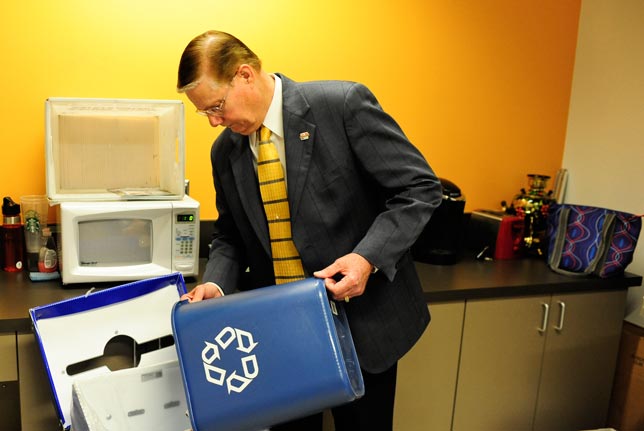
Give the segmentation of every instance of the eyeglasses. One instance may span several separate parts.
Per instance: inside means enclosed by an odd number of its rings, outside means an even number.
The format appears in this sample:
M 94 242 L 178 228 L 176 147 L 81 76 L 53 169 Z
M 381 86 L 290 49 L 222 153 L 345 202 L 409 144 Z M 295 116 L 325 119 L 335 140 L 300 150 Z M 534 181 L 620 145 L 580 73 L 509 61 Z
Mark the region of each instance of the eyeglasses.
M 204 110 L 197 109 L 196 112 L 197 114 L 208 117 L 209 116 L 222 117 L 224 114 L 224 106 L 229 93 L 231 87 L 234 80 L 237 75 L 237 71 L 231 79 L 229 83 L 227 88 L 226 93 L 221 101 L 217 105 Z
M 224 113 L 224 106 L 230 90 L 231 85 L 229 83 L 226 93 L 221 101 L 216 105 L 205 110 L 201 110 L 197 109 L 196 112 L 197 114 L 208 117 L 209 116 L 222 117 Z

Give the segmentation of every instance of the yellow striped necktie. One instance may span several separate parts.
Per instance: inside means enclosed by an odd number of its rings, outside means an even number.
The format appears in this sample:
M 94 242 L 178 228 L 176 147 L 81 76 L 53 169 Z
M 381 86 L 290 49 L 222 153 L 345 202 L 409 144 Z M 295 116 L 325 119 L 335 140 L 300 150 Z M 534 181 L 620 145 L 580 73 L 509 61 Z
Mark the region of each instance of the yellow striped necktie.
M 280 284 L 305 278 L 303 266 L 298 252 L 292 239 L 290 215 L 284 171 L 275 144 L 270 140 L 271 131 L 263 125 L 260 131 L 260 140 L 258 146 L 258 156 L 257 163 L 259 186 L 265 213 L 268 224 L 272 256 L 276 283 Z

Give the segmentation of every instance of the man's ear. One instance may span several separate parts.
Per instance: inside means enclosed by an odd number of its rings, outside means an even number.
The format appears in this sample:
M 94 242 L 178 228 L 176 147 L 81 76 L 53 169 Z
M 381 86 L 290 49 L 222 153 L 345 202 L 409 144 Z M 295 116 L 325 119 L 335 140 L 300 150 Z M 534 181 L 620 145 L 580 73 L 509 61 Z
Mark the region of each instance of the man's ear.
M 238 69 L 238 73 L 242 79 L 246 81 L 247 83 L 252 82 L 255 78 L 256 73 L 255 71 L 250 65 L 246 64 L 242 64 Z

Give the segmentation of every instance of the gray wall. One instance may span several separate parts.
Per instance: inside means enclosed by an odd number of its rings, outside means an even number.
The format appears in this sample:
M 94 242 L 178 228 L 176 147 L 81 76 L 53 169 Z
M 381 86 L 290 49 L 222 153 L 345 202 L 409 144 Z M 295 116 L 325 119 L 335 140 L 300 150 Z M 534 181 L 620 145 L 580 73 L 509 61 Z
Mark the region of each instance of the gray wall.
M 580 21 L 566 142 L 562 166 L 570 172 L 565 202 L 607 207 L 639 214 L 644 213 L 644 0 L 582 0 Z M 634 261 L 628 268 L 629 272 L 644 275 L 644 232 L 640 238 Z M 630 290 L 628 299 L 627 313 L 641 305 L 644 288 L 638 287 Z

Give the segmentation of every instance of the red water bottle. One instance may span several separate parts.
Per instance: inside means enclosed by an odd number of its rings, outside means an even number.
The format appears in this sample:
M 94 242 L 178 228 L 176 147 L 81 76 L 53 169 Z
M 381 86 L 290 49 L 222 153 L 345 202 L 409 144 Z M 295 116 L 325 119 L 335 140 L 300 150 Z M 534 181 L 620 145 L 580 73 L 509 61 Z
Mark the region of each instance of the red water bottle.
M 10 197 L 4 197 L 2 206 L 3 224 L 1 229 L 2 233 L 2 242 L 4 249 L 4 270 L 10 272 L 17 272 L 21 271 L 23 267 L 24 251 L 24 236 L 20 213 L 20 205 L 15 203 Z

